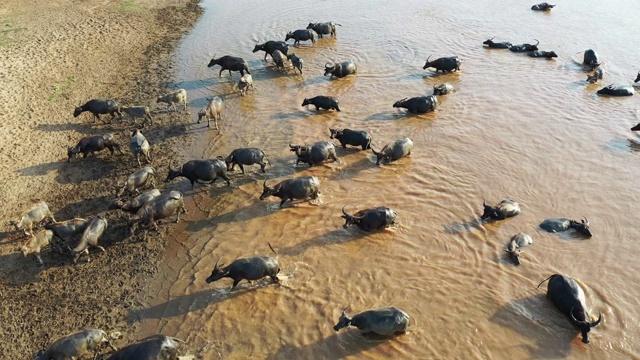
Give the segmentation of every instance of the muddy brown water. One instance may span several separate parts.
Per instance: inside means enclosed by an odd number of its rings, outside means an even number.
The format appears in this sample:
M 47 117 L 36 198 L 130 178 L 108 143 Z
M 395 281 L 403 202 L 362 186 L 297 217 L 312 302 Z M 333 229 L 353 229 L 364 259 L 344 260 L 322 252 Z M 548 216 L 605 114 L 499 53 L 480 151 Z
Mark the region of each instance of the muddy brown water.
M 204 1 L 205 15 L 177 49 L 176 87 L 188 89 L 192 118 L 214 94 L 225 98 L 225 111 L 220 133 L 196 125 L 197 146 L 184 150 L 184 160 L 224 156 L 237 147 L 262 147 L 272 164 L 263 176 L 257 166 L 232 174 L 233 185 L 196 186 L 193 192 L 187 182 L 174 182 L 169 186 L 187 191 L 190 213 L 176 229 L 159 276 L 151 282 L 147 306 L 133 312 L 132 319 L 142 321 L 142 335 L 159 332 L 184 338 L 192 347 L 203 347 L 204 358 L 308 359 L 313 358 L 639 358 L 638 302 L 637 215 L 640 138 L 628 129 L 640 121 L 638 95 L 627 98 L 598 97 L 595 91 L 608 83 L 631 84 L 639 68 L 640 50 L 635 39 L 640 27 L 630 14 L 640 10 L 636 1 L 564 1 L 549 13 L 532 12 L 529 4 L 511 0 L 499 6 L 489 1 L 348 1 L 301 2 L 287 0 L 274 3 L 253 1 L 220 2 Z M 368 130 L 376 148 L 406 135 L 416 143 L 411 157 L 378 168 L 371 152 L 338 148 L 339 163 L 297 167 L 287 144 L 328 140 L 330 127 Z M 603 323 L 592 331 L 589 346 L 545 297 L 546 285 L 536 290 L 536 284 L 555 272 L 580 278 L 592 315 L 603 314 Z M 341 22 L 337 37 L 289 48 L 304 59 L 304 75 L 280 71 L 252 49 L 257 42 L 283 40 L 287 31 L 305 27 L 309 21 Z M 352 312 L 393 304 L 412 317 L 408 333 L 390 340 L 365 338 L 353 330 L 333 331 L 341 310 L 349 304 Z M 205 281 L 217 260 L 228 263 L 238 257 L 270 254 L 267 241 L 278 251 L 281 269 L 279 286 L 263 281 L 242 284 L 230 293 L 230 278 L 209 285 Z M 322 183 L 319 200 L 298 202 L 278 210 L 276 198 L 258 201 L 266 176 L 273 181 L 301 175 L 316 175 Z M 398 226 L 371 234 L 343 227 L 340 209 L 346 204 L 351 211 L 385 204 L 398 212 Z M 212 55 L 239 55 L 248 61 L 258 91 L 242 98 L 231 89 L 239 74 L 218 76 L 219 67 L 205 67 Z M 400 98 L 430 94 L 432 85 L 449 81 L 457 91 L 441 98 L 438 112 L 413 117 L 391 107 Z M 560 57 L 549 61 L 482 47 L 482 41 L 494 36 L 496 41 L 531 42 L 539 38 L 541 50 L 555 50 Z M 586 240 L 574 233 L 548 234 L 537 227 L 547 217 L 589 218 L 594 236 Z M 522 215 L 502 222 L 479 224 L 483 198 L 492 203 L 511 198 L 521 203 Z M 605 78 L 602 84 L 590 85 L 579 62 L 587 48 L 594 48 L 603 60 Z M 509 238 L 520 231 L 532 235 L 535 243 L 524 251 L 519 268 L 511 264 L 502 251 Z M 459 55 L 463 60 L 461 72 L 443 75 L 421 69 L 427 57 Z M 339 97 L 342 112 L 319 112 L 299 106 L 304 98 L 323 94 Z M 331 80 L 323 75 L 324 63 L 351 60 L 358 64 L 357 76 Z

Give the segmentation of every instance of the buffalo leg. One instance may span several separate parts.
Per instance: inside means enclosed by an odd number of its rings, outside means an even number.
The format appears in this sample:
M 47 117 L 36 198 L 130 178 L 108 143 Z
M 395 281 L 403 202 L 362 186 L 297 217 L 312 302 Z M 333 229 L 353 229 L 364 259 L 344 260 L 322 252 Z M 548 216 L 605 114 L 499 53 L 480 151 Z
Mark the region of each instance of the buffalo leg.
M 243 164 L 240 163 L 238 164 L 242 172 L 242 174 L 245 174 L 245 170 L 244 169 Z
M 106 252 L 106 250 L 104 249 L 105 248 L 99 245 L 97 245 L 95 246 L 103 252 Z
M 279 283 L 279 278 L 278 280 L 277 276 L 270 276 L 274 283 Z
M 283 198 L 280 203 L 279 207 L 282 208 L 284 204 L 288 199 L 289 198 Z
M 234 279 L 234 281 L 232 285 L 231 290 L 233 290 L 242 279 Z
M 222 177 L 225 181 L 226 179 L 227 185 L 228 186 L 232 185 L 231 184 L 229 177 L 225 174 L 223 174 Z
M 263 163 L 260 163 L 262 173 L 263 171 L 263 173 L 267 172 L 265 170 L 265 168 L 267 164 L 265 162 L 261 162 Z
M 230 77 L 232 76 L 231 69 L 228 69 Z
M 222 72 L 226 69 L 222 68 L 219 73 L 219 77 L 221 77 Z

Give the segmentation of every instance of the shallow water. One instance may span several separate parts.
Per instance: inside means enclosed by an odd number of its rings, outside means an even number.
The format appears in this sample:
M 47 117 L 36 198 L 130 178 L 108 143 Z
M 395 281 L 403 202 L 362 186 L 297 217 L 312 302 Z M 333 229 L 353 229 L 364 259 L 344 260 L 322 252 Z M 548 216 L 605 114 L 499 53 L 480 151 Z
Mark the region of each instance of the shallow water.
M 187 182 L 174 182 L 171 187 L 187 191 L 190 213 L 176 229 L 158 278 L 150 286 L 149 307 L 133 314 L 143 322 L 143 335 L 159 332 L 183 338 L 194 348 L 201 348 L 205 358 L 257 359 L 364 358 L 640 358 L 636 242 L 640 232 L 635 229 L 640 171 L 640 137 L 628 129 L 640 121 L 638 99 L 598 97 L 594 92 L 610 83 L 630 84 L 635 78 L 640 52 L 635 39 L 640 27 L 632 15 L 640 10 L 639 2 L 564 1 L 549 13 L 532 12 L 529 4 L 509 0 L 498 8 L 490 1 L 308 1 L 270 1 L 202 2 L 207 12 L 177 50 L 176 86 L 188 89 L 192 119 L 214 94 L 224 98 L 225 111 L 220 133 L 193 124 L 198 141 L 179 161 L 224 156 L 238 147 L 259 147 L 267 153 L 272 164 L 263 175 L 256 166 L 232 174 L 233 185 L 196 186 L 193 192 Z M 416 144 L 411 156 L 378 168 L 371 152 L 338 148 L 339 163 L 297 167 L 287 144 L 329 140 L 329 127 L 360 129 L 370 132 L 375 149 L 406 135 Z M 538 283 L 555 272 L 579 278 L 594 316 L 602 311 L 604 322 L 591 332 L 591 344 L 585 346 L 567 320 L 545 297 L 546 284 L 536 290 Z M 304 59 L 304 75 L 277 70 L 263 52 L 251 53 L 255 43 L 283 39 L 287 31 L 305 27 L 310 20 L 340 22 L 336 37 L 290 49 Z M 352 312 L 393 304 L 412 317 L 408 333 L 390 340 L 364 338 L 355 330 L 332 331 L 342 309 L 349 304 Z M 271 254 L 267 241 L 277 250 L 281 269 L 279 286 L 263 281 L 244 283 L 230 293 L 230 278 L 209 285 L 205 281 L 217 260 L 228 263 L 238 257 Z M 278 210 L 276 198 L 259 201 L 263 179 L 279 180 L 300 175 L 316 175 L 322 183 L 319 200 L 296 202 Z M 374 234 L 343 228 L 340 209 L 346 204 L 349 211 L 386 204 L 398 213 L 397 226 Z M 206 68 L 209 58 L 229 54 L 247 59 L 258 91 L 242 97 L 232 91 L 239 74 L 218 76 L 219 67 Z M 413 117 L 390 106 L 400 98 L 430 94 L 432 85 L 449 81 L 457 91 L 441 98 L 438 112 Z M 482 47 L 482 41 L 494 36 L 496 41 L 529 42 L 540 39 L 540 50 L 555 50 L 559 57 L 549 61 Z M 547 217 L 589 218 L 594 237 L 586 240 L 573 232 L 546 234 L 537 225 Z M 479 224 L 483 198 L 492 203 L 511 198 L 521 203 L 522 215 L 500 222 Z M 579 62 L 585 49 L 594 48 L 603 60 L 605 78 L 602 84 L 590 85 Z M 463 60 L 461 72 L 443 75 L 421 69 L 427 57 L 459 55 Z M 525 249 L 518 268 L 501 251 L 511 236 L 520 231 L 532 235 L 535 243 Z M 299 106 L 304 98 L 322 94 L 339 97 L 342 112 L 320 112 Z M 331 80 L 322 76 L 324 63 L 351 60 L 358 64 L 357 76 Z

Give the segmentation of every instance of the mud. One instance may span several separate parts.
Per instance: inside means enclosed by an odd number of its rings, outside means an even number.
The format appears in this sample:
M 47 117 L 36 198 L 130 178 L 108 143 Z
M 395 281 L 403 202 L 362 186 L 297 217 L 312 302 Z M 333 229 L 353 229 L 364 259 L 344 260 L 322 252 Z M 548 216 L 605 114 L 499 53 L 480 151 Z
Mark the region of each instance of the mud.
M 122 106 L 145 104 L 151 107 L 154 124 L 145 126 L 143 132 L 152 145 L 152 156 L 158 184 L 166 177 L 166 165 L 189 141 L 191 115 L 183 112 L 169 113 L 155 102 L 157 96 L 175 88 L 169 84 L 173 74 L 175 45 L 203 13 L 197 1 L 157 0 L 122 1 L 57 1 L 32 3 L 28 6 L 16 0 L 0 3 L 0 180 L 3 201 L 0 212 L 3 225 L 0 229 L 0 334 L 0 359 L 27 359 L 56 338 L 86 327 L 97 327 L 109 332 L 118 331 L 125 336 L 115 344 L 120 346 L 135 340 L 131 335 L 136 331 L 127 322 L 128 309 L 139 303 L 145 283 L 156 271 L 166 244 L 164 237 L 168 231 L 166 222 L 145 241 L 129 236 L 125 215 L 119 211 L 105 212 L 110 226 L 101 241 L 107 253 L 91 250 L 91 262 L 73 265 L 69 256 L 47 249 L 42 252 L 44 266 L 39 266 L 32 254 L 26 258 L 16 250 L 27 239 L 9 225 L 9 220 L 16 220 L 36 201 L 46 201 L 58 221 L 79 217 L 87 218 L 105 211 L 113 200 L 115 186 L 135 170 L 128 147 L 132 122 L 125 116 L 124 122 L 94 123 L 91 114 L 85 113 L 76 118 L 72 116 L 74 108 L 92 98 L 112 98 Z M 107 150 L 85 159 L 79 158 L 66 163 L 66 150 L 84 136 L 109 132 L 114 133 L 125 154 L 110 156 Z

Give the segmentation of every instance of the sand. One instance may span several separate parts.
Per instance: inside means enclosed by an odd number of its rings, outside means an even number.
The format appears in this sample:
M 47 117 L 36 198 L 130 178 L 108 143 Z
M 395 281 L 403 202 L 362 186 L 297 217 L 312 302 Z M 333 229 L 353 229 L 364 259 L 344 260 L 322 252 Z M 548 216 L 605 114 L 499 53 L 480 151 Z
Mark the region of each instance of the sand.
M 8 224 L 10 220 L 17 220 L 34 203 L 45 200 L 58 220 L 92 216 L 105 211 L 114 197 L 114 187 L 135 170 L 128 147 L 132 123 L 127 119 L 109 124 L 94 123 L 90 112 L 73 118 L 73 109 L 92 98 L 112 98 L 122 105 L 149 105 L 156 122 L 142 130 L 153 146 L 153 164 L 157 171 L 156 180 L 160 183 L 166 175 L 166 165 L 189 140 L 186 132 L 192 117 L 185 112 L 169 113 L 155 102 L 156 96 L 171 90 L 173 52 L 177 43 L 198 19 L 202 11 L 195 0 L 51 1 L 24 2 L 17 0 L 5 0 L 0 5 L 0 145 L 0 180 L 3 202 L 0 213 L 3 223 L 0 232 L 0 332 L 0 359 L 27 359 L 56 338 L 85 327 L 94 327 L 121 332 L 124 337 L 115 343 L 121 346 L 132 340 L 135 329 L 127 323 L 128 308 L 138 304 L 145 282 L 155 273 L 164 249 L 167 226 L 144 241 L 129 237 L 123 213 L 116 211 L 106 212 L 110 228 L 101 241 L 107 252 L 92 251 L 92 262 L 72 265 L 69 256 L 46 250 L 41 254 L 45 264 L 39 267 L 33 255 L 25 257 L 15 250 L 27 239 Z M 113 132 L 125 155 L 111 156 L 106 150 L 86 159 L 79 158 L 67 163 L 67 147 L 75 145 L 82 136 Z

